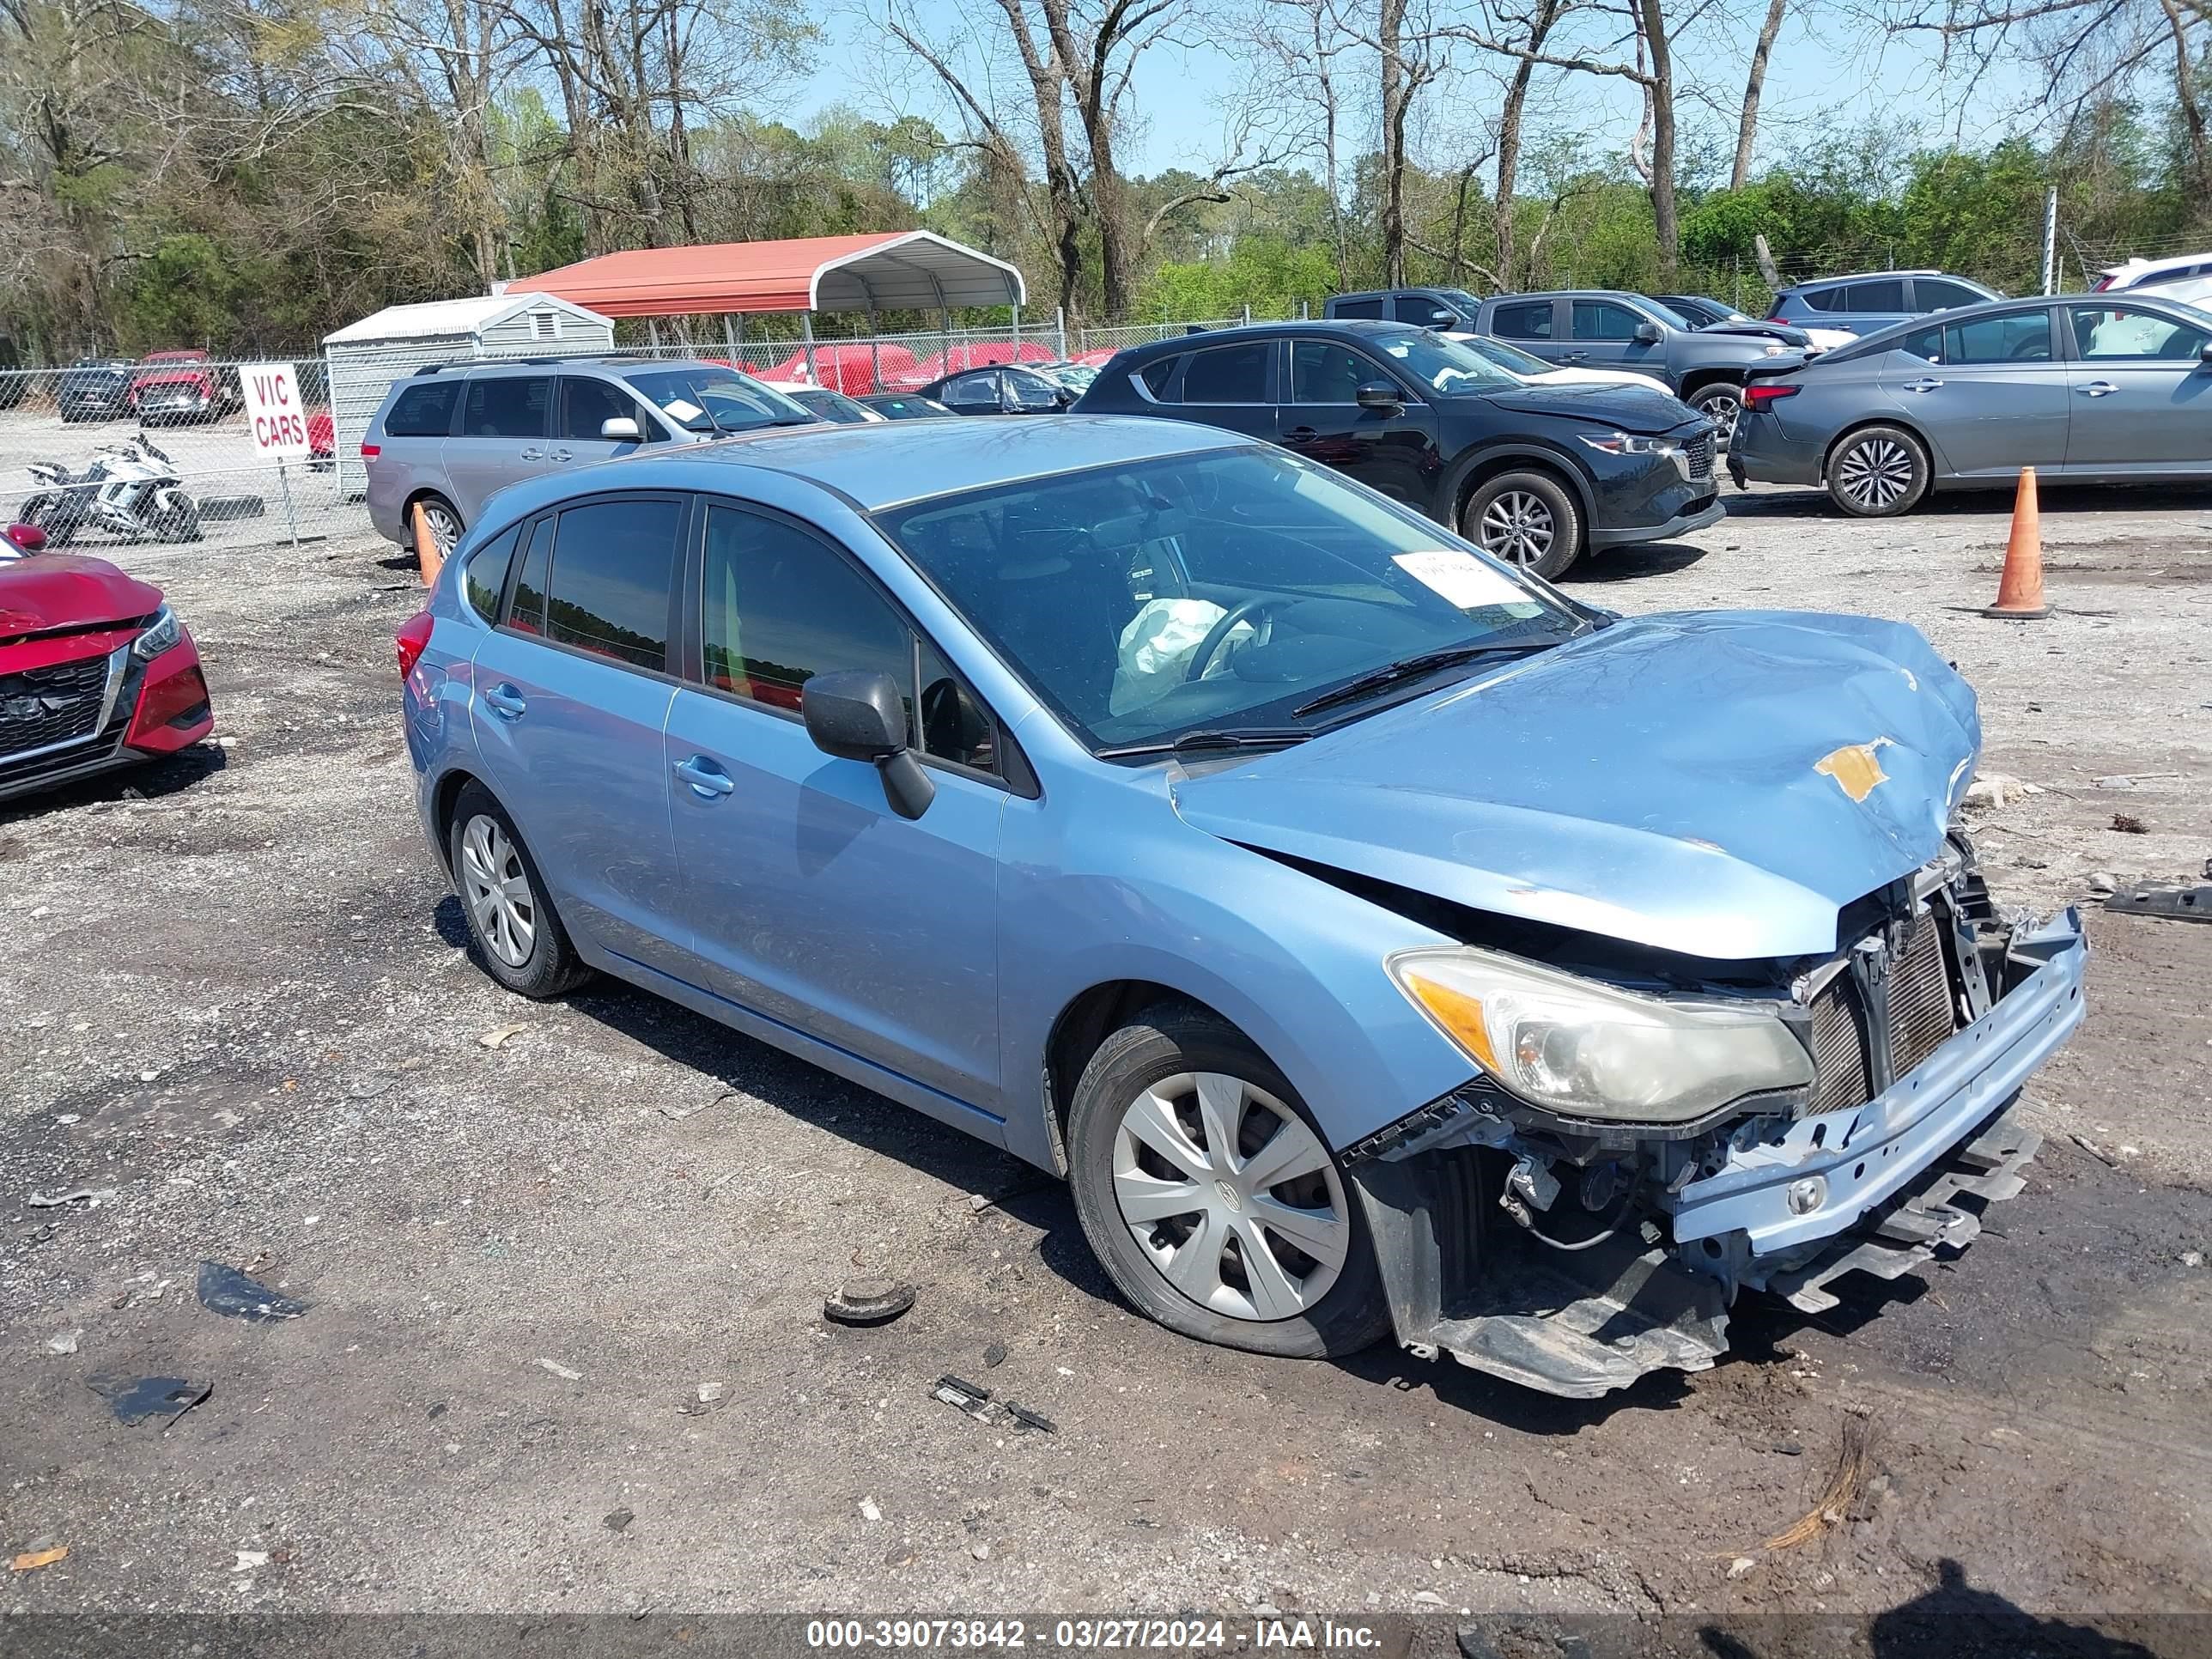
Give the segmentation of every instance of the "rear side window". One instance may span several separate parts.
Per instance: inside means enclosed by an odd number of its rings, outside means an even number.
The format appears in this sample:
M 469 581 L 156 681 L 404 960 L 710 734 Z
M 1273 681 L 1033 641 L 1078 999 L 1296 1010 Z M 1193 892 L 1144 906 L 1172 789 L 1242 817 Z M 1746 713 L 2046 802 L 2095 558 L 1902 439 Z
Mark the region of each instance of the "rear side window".
M 851 670 L 885 672 L 899 686 L 913 721 L 912 635 L 892 607 L 851 564 L 815 538 L 778 519 L 720 504 L 708 506 L 702 607 L 703 663 L 708 684 L 782 709 L 798 710 L 804 683 L 819 672 Z
M 1379 296 L 1368 298 L 1340 300 L 1328 314 L 1334 318 L 1382 320 L 1384 302 Z
M 1553 308 L 1549 300 L 1537 302 L 1498 306 L 1493 313 L 1493 330 L 1499 336 L 1515 338 L 1550 339 L 1553 334 Z
M 1132 373 L 1132 378 L 1139 381 L 1156 400 L 1167 401 L 1177 372 L 1187 360 L 1188 355 L 1180 353 L 1164 356 Z
M 1847 284 L 1843 292 L 1844 296 L 1844 309 L 1850 312 L 1904 312 L 1906 308 L 1904 282 L 1900 279 L 1883 279 Z
M 1959 283 L 1938 279 L 1923 277 L 1913 280 L 1917 306 L 1923 311 L 1954 308 L 1984 303 L 1986 297 Z
M 1185 404 L 1258 404 L 1268 402 L 1273 341 L 1262 340 L 1194 352 L 1183 380 L 1182 401 Z
M 499 375 L 479 377 L 469 382 L 460 435 L 477 437 L 532 439 L 545 437 L 553 380 L 550 376 L 532 377 Z
M 1796 296 L 1805 305 L 1814 311 L 1827 312 L 1837 309 L 1841 290 L 1837 289 L 1800 290 Z
M 487 622 L 495 622 L 521 531 L 519 526 L 490 540 L 471 555 L 464 569 L 462 589 L 471 607 Z
M 996 408 L 1000 405 L 999 377 L 995 369 L 967 374 L 949 381 L 937 395 L 948 406 L 956 408 L 984 407 Z
M 1969 322 L 1952 324 L 1944 329 L 1943 362 L 1958 365 L 1990 364 L 2019 362 L 2049 362 L 2053 356 L 2049 312 L 2039 310 L 2029 313 L 1976 319 Z
M 684 506 L 676 500 L 649 499 L 593 502 L 564 510 L 557 519 L 546 609 L 548 639 L 617 661 L 659 672 L 665 671 L 671 603 L 679 558 Z
M 454 412 L 464 386 L 459 380 L 433 380 L 408 386 L 397 396 L 383 422 L 386 435 L 393 437 L 445 436 L 451 432 Z

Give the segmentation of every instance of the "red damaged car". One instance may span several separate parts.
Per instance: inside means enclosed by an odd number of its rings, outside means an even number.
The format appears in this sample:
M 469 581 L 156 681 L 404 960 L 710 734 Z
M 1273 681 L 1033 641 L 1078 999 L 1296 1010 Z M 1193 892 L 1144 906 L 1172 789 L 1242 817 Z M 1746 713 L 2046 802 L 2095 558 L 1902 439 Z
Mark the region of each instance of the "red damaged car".
M 43 550 L 43 533 L 19 525 L 6 532 L 9 544 L 0 549 L 0 800 L 173 753 L 206 737 L 214 726 L 210 696 L 195 643 L 157 590 L 102 560 Z

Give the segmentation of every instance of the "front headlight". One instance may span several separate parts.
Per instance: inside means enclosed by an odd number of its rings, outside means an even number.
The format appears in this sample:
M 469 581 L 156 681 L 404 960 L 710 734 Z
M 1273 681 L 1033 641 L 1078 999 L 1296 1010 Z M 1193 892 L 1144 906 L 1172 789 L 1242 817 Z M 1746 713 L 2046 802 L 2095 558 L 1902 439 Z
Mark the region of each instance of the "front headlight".
M 132 644 L 132 654 L 142 661 L 149 661 L 177 645 L 182 636 L 181 625 L 170 608 L 165 605 L 161 607 L 152 622 Z
M 1579 434 L 1581 441 L 1589 447 L 1611 454 L 1647 454 L 1672 456 L 1679 453 L 1680 446 L 1674 441 L 1662 437 L 1649 437 L 1617 432 L 1605 434 Z
M 1772 343 L 1765 345 L 1764 349 L 1765 356 L 1774 356 L 1784 355 L 1790 349 L 1780 343 Z
M 1482 949 L 1450 948 L 1402 951 L 1385 962 L 1395 981 L 1442 1031 L 1506 1090 L 1531 1103 L 1577 1117 L 1658 1122 L 1690 1121 L 1747 1094 L 1809 1085 L 1815 1077 L 1810 1055 L 1771 1005 L 1713 999 L 1672 1000 L 1642 994 Z

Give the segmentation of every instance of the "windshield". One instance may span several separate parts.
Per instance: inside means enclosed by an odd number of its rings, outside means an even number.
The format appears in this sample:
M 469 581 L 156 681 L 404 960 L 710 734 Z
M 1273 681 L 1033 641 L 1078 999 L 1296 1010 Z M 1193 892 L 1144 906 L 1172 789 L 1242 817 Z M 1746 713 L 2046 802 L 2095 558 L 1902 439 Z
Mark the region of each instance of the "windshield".
M 1654 300 L 1644 299 L 1639 302 L 1660 321 L 1677 329 L 1694 331 L 1699 325 L 1668 305 Z
M 1486 337 L 1479 337 L 1460 343 L 1498 366 L 1517 376 L 1535 377 L 1553 372 L 1556 366 L 1507 343 Z
M 897 507 L 877 515 L 879 526 L 1063 721 L 1096 750 L 1169 742 L 1196 731 L 1304 728 L 1293 713 L 1325 692 L 1396 661 L 1450 647 L 1565 638 L 1579 620 L 1564 603 L 1479 555 L 1432 522 L 1358 490 L 1328 471 L 1270 448 L 1237 448 L 1066 474 Z
M 734 370 L 707 364 L 628 373 L 623 378 L 672 422 L 692 432 L 739 431 L 777 424 L 810 423 L 819 418 L 790 398 Z
M 1431 331 L 1408 331 L 1365 335 L 1364 343 L 1389 356 L 1427 389 L 1448 394 L 1511 389 L 1520 385 L 1516 377 L 1459 342 Z

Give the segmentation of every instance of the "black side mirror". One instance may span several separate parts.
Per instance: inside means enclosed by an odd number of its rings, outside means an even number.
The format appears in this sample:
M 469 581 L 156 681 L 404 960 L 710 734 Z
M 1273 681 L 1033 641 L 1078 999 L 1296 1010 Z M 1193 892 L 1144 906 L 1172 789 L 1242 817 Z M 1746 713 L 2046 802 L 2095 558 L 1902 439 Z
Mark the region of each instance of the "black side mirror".
M 1403 395 L 1395 385 L 1378 380 L 1362 383 L 1357 387 L 1355 397 L 1358 405 L 1363 408 L 1383 410 L 1393 413 L 1401 412 L 1404 406 Z
M 933 800 L 934 785 L 909 748 L 908 714 L 894 680 L 887 674 L 875 671 L 842 671 L 814 675 L 801 690 L 801 714 L 811 741 L 830 757 L 872 763 L 881 776 L 889 805 L 903 818 L 918 819 Z
M 1656 323 L 1646 321 L 1637 325 L 1633 337 L 1636 343 L 1646 345 L 1655 345 L 1662 343 L 1664 337 L 1662 330 Z

